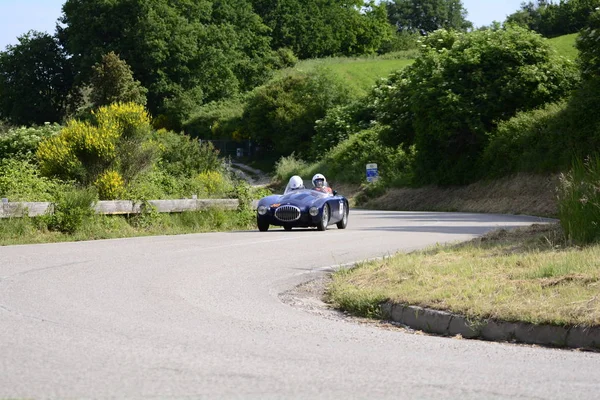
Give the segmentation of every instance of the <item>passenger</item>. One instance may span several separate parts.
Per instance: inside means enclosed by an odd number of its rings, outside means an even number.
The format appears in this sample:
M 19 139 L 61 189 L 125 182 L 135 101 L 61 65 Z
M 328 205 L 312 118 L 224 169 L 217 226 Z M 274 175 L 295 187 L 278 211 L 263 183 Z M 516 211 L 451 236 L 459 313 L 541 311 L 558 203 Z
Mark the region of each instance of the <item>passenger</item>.
M 303 180 L 300 176 L 296 175 L 295 175 L 290 178 L 290 179 L 288 183 L 284 192 L 284 194 L 287 194 L 296 190 L 303 189 L 305 188 L 303 181 Z
M 333 190 L 329 187 L 325 178 L 323 174 L 318 173 L 313 176 L 312 180 L 313 186 L 313 190 L 321 191 L 321 192 L 333 195 Z

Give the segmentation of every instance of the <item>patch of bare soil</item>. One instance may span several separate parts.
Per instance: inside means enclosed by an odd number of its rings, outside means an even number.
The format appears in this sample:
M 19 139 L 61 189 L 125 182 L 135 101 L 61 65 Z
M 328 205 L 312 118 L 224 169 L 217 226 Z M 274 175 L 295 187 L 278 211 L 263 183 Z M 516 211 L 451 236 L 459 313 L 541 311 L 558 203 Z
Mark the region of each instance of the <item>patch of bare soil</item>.
M 517 214 L 553 217 L 557 215 L 558 209 L 556 190 L 558 183 L 558 175 L 542 175 L 520 174 L 514 176 L 493 181 L 479 182 L 466 186 L 454 187 L 438 187 L 434 186 L 419 188 L 408 188 L 390 189 L 384 195 L 361 204 L 361 207 L 374 209 L 406 211 L 446 211 L 511 214 Z

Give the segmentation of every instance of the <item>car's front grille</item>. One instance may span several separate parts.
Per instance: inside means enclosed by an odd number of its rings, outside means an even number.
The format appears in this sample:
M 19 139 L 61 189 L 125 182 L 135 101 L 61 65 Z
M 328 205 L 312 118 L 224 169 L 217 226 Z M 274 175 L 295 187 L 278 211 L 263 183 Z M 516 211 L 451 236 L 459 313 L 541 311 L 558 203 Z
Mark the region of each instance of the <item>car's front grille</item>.
M 301 215 L 300 209 L 298 207 L 290 205 L 285 205 L 278 207 L 275 211 L 275 217 L 279 220 L 283 222 L 291 222 L 295 221 L 299 219 Z

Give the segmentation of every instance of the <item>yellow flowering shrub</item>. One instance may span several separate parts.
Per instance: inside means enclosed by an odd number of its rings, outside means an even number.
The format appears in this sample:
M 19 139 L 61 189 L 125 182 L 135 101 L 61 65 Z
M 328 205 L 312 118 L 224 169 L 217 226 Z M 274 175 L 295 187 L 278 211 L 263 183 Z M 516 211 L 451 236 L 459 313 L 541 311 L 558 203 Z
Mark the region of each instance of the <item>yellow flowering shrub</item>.
M 148 146 L 142 145 L 150 138 L 150 118 L 143 106 L 132 103 L 116 103 L 108 106 L 100 107 L 93 115 L 95 119 L 95 124 L 76 120 L 69 121 L 59 134 L 40 143 L 37 152 L 40 168 L 43 174 L 57 176 L 67 179 L 74 179 L 88 183 L 92 182 L 105 171 L 116 166 L 128 166 L 128 172 L 134 171 L 138 172 L 150 164 Z M 139 160 L 140 165 L 131 165 Z M 124 171 L 119 171 L 121 178 Z M 127 142 L 122 141 L 127 138 Z
M 198 174 L 196 180 L 200 182 L 203 187 L 208 195 L 212 196 L 218 194 L 224 194 L 232 190 L 232 185 L 229 179 L 225 177 L 222 173 L 212 170 L 214 171 L 208 171 Z
M 143 106 L 135 103 L 114 103 L 110 105 L 101 107 L 94 113 L 98 125 L 119 130 L 123 136 L 128 137 L 141 130 L 148 130 L 151 126 L 151 121 L 149 115 Z
M 102 173 L 96 180 L 93 185 L 98 189 L 99 198 L 102 200 L 113 200 L 121 198 L 125 191 L 125 184 L 123 179 L 121 175 L 116 171 L 111 170 L 107 170 Z

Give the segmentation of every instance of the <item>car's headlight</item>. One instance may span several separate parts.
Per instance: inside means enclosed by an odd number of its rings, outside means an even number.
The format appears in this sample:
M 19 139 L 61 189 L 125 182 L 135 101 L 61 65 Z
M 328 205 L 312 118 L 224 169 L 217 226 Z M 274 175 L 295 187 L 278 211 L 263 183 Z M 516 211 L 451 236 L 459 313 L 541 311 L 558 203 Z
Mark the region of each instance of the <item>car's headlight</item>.
M 266 206 L 262 205 L 257 208 L 258 215 L 265 215 L 267 212 L 268 208 Z
M 309 214 L 314 217 L 318 215 L 319 211 L 318 207 L 311 207 L 309 210 Z

